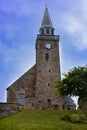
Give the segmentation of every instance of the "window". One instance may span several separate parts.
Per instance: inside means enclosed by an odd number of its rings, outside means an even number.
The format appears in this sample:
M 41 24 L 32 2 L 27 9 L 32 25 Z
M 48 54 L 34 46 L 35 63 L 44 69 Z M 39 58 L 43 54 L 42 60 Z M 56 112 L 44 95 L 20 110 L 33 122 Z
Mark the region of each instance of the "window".
M 19 93 L 18 96 L 18 103 L 22 105 L 24 104 L 24 93 Z
M 50 54 L 46 53 L 45 58 L 47 61 L 49 59 L 49 55 Z
M 42 36 L 44 34 L 44 30 L 42 28 Z
M 50 83 L 48 83 L 48 86 L 50 86 Z
M 46 28 L 46 33 L 49 34 L 49 28 Z
M 52 29 L 52 32 L 51 30 L 53 36 L 54 32 Z

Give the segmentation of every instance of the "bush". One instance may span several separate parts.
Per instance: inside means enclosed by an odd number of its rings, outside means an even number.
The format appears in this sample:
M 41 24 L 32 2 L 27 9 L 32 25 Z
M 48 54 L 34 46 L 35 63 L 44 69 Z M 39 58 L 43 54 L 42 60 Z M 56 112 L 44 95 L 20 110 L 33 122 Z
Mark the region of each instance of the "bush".
M 83 110 L 84 113 L 87 118 L 87 110 Z
M 85 115 L 83 114 L 80 115 L 74 114 L 71 116 L 71 122 L 77 123 L 84 122 L 86 119 Z
M 86 116 L 83 114 L 78 116 L 81 118 L 80 119 L 82 122 L 86 120 Z
M 71 115 L 67 113 L 65 113 L 62 117 L 61 119 L 64 120 L 70 121 L 74 123 L 80 123 L 86 121 L 86 118 L 84 114 L 73 114 Z
M 66 113 L 60 118 L 63 120 L 65 120 L 70 121 L 71 119 L 71 115 L 67 113 Z
M 80 122 L 80 118 L 79 115 L 73 114 L 71 117 L 71 122 L 78 123 Z

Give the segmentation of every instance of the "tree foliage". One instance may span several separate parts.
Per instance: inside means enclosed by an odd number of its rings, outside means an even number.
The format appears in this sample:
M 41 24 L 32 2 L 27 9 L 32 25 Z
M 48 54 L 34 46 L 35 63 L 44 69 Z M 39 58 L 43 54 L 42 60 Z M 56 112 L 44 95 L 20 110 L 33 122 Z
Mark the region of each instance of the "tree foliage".
M 61 80 L 57 80 L 59 79 L 55 80 L 56 86 L 56 90 L 59 91 L 60 94 L 64 96 L 64 95 L 79 96 L 79 100 L 83 99 L 86 100 L 87 98 L 87 66 L 82 66 L 84 67 L 76 67 L 71 70 L 66 74 L 64 74 L 64 78 Z

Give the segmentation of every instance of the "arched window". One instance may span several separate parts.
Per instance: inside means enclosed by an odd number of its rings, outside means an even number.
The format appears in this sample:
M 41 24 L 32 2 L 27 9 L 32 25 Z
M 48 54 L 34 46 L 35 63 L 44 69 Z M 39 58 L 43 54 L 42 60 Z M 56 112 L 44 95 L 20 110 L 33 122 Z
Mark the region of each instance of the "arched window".
M 49 55 L 50 54 L 46 53 L 45 58 L 47 61 L 49 59 Z

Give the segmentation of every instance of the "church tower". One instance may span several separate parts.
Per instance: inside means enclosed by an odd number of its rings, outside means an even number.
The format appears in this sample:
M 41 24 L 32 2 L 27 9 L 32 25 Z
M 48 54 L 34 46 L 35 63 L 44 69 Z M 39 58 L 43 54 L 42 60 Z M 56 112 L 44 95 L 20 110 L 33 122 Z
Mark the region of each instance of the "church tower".
M 54 35 L 54 30 L 55 30 L 52 23 L 48 10 L 48 8 L 46 7 L 43 18 L 42 23 L 40 28 L 39 33 L 37 36 L 36 43 L 36 89 L 35 94 L 38 100 L 38 107 L 41 108 L 61 108 L 62 106 L 62 99 L 56 92 L 55 94 L 54 87 L 55 87 L 54 80 L 58 78 L 60 79 L 61 78 L 60 73 L 60 64 L 59 47 L 59 35 Z

